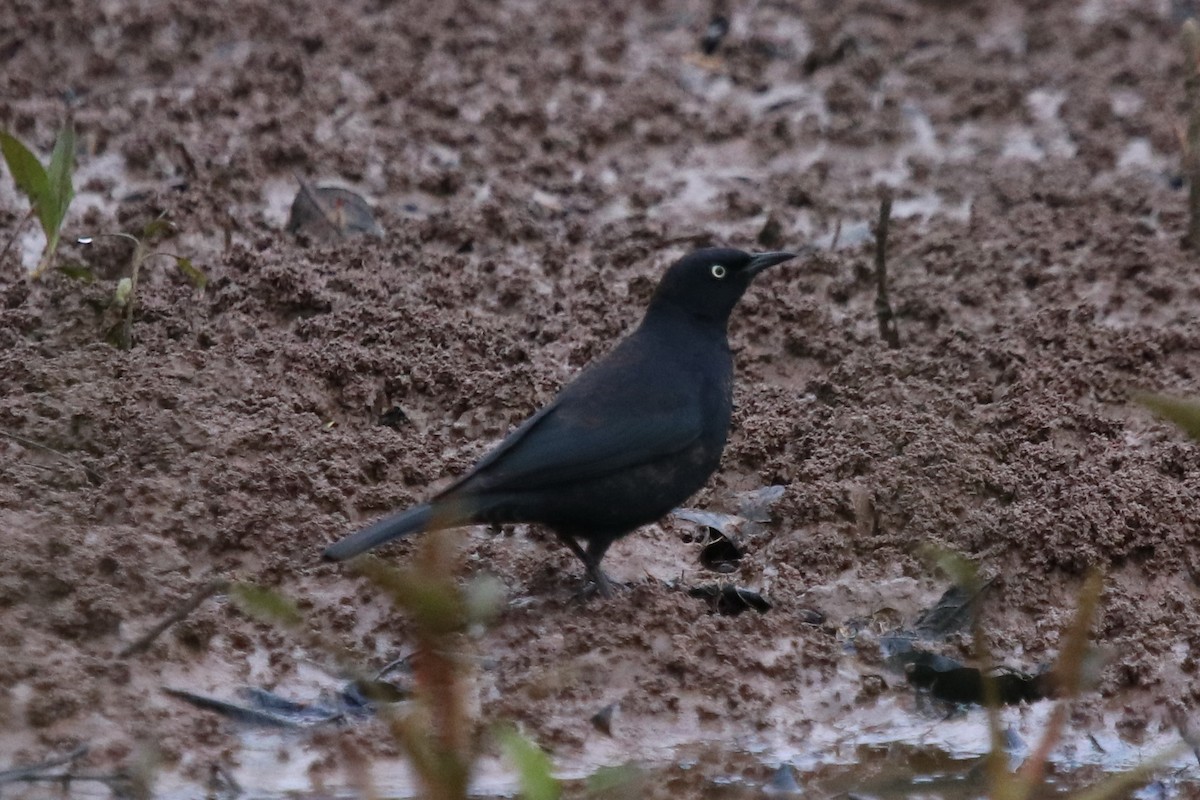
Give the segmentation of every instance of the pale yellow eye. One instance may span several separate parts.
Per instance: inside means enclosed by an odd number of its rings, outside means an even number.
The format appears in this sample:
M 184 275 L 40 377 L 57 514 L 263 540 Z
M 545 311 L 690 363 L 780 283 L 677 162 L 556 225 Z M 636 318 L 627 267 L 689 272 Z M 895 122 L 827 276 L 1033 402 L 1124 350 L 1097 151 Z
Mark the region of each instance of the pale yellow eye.
M 710 271 L 713 277 L 717 279 L 722 279 L 726 277 L 727 271 L 723 265 L 718 264 L 711 266 Z

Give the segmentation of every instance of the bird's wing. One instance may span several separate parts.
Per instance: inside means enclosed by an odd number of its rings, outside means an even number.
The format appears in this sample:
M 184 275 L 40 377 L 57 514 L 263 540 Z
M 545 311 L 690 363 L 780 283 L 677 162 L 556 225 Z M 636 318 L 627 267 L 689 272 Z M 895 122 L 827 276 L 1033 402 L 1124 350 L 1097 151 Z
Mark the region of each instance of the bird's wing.
M 613 413 L 613 407 L 592 409 L 592 403 L 558 402 L 543 409 L 516 430 L 458 481 L 444 491 L 444 495 L 466 487 L 471 491 L 535 490 L 597 477 L 680 452 L 699 439 L 702 433 L 702 416 L 698 405 L 687 404 L 650 412 L 626 405 L 623 413 Z

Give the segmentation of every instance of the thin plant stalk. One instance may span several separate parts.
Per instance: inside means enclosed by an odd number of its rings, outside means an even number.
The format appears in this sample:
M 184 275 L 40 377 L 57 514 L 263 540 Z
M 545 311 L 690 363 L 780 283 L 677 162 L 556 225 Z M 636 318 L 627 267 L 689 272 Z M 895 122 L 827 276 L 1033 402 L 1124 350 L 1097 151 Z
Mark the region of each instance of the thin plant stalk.
M 1182 143 L 1184 167 L 1189 186 L 1188 201 L 1189 214 L 1188 229 L 1184 242 L 1185 246 L 1192 249 L 1200 249 L 1200 28 L 1192 18 L 1182 25 L 1182 35 L 1186 75 L 1184 83 L 1185 99 L 1188 114 L 1185 139 Z
M 890 302 L 887 273 L 886 253 L 893 199 L 891 190 L 886 186 L 880 188 L 880 208 L 878 221 L 875 230 L 875 269 L 877 288 L 875 307 L 880 336 L 892 350 L 900 346 L 898 330 L 893 309 Z
M 36 206 L 31 206 L 22 218 L 14 228 L 11 236 L 5 244 L 3 251 L 0 251 L 0 263 L 2 263 L 15 243 L 23 229 L 36 212 Z
M 1050 754 L 1060 740 L 1068 718 L 1070 702 L 1076 698 L 1082 689 L 1085 657 L 1089 634 L 1099 603 L 1104 577 L 1100 570 L 1094 569 L 1089 572 L 1080 594 L 1077 613 L 1066 633 L 1064 644 L 1055 667 L 1054 673 L 1060 696 L 1052 712 L 1038 746 L 1017 773 L 1017 783 L 1020 788 L 1019 797 L 1029 797 L 1043 781 Z

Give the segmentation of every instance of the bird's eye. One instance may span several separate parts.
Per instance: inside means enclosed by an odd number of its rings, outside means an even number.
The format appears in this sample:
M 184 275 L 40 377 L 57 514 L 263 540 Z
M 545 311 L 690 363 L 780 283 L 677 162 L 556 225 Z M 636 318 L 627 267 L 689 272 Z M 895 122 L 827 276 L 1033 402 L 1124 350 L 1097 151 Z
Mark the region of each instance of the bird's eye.
M 710 271 L 713 277 L 717 279 L 722 279 L 726 277 L 727 271 L 723 265 L 718 264 L 711 266 Z

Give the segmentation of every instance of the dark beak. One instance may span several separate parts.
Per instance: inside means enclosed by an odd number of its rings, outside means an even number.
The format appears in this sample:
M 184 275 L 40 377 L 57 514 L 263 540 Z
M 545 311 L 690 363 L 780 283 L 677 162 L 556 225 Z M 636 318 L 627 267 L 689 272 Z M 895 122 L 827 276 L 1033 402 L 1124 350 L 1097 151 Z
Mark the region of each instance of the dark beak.
M 752 276 L 770 267 L 795 258 L 800 254 L 789 252 L 767 252 L 754 255 L 745 270 L 746 273 Z

